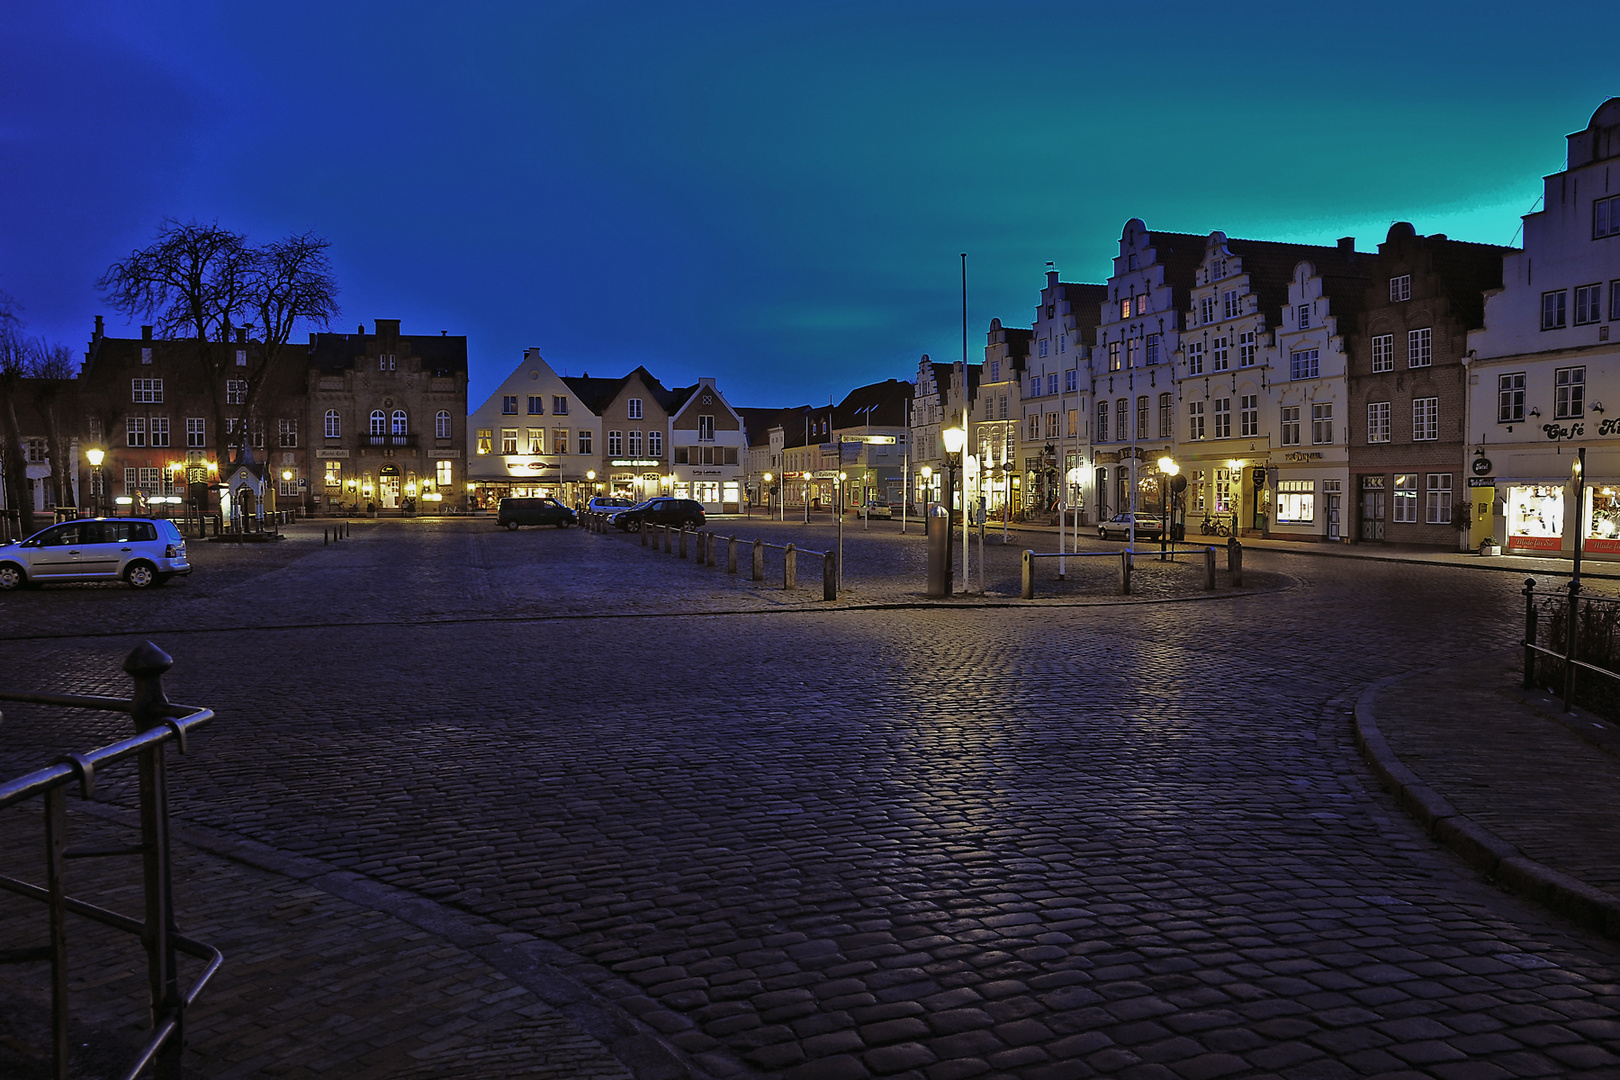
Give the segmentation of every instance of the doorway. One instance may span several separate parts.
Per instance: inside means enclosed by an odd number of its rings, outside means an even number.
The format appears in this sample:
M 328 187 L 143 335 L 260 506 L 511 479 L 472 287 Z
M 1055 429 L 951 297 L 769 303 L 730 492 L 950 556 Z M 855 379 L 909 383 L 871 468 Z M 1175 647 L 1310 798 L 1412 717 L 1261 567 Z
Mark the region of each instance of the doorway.
M 1341 505 L 1342 501 L 1341 480 L 1324 480 L 1323 485 L 1326 507 L 1326 538 L 1330 541 L 1341 541 Z
M 1383 541 L 1385 534 L 1385 493 L 1383 476 L 1362 476 L 1361 481 L 1361 516 L 1360 539 L 1364 541 Z
M 397 466 L 391 465 L 383 465 L 380 471 L 379 491 L 382 509 L 397 509 L 400 504 L 400 475 Z

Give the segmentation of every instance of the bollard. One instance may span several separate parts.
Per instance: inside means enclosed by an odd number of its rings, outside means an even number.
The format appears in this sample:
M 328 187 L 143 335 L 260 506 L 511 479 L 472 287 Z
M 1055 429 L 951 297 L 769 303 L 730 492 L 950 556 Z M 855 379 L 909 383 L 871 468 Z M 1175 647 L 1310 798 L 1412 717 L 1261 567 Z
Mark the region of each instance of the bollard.
M 1120 552 L 1119 581 L 1119 595 L 1131 595 L 1131 582 L 1132 564 L 1129 550 Z
M 728 537 L 726 543 L 726 565 L 728 574 L 735 574 L 738 572 L 737 565 L 737 543 L 735 537 Z
M 1230 538 L 1227 545 L 1228 569 L 1234 587 L 1242 587 L 1243 557 L 1243 547 L 1236 537 Z
M 664 553 L 671 553 L 672 549 L 671 542 L 671 529 L 666 525 L 660 525 L 659 528 L 663 537 L 663 542 L 662 549 Z
M 687 543 L 688 529 L 684 525 L 680 527 L 679 535 L 678 554 L 679 558 L 684 559 L 688 558 Z
M 1204 587 L 1206 590 L 1215 588 L 1215 549 L 1207 546 L 1204 550 Z
M 1035 595 L 1034 568 L 1033 550 L 1025 549 L 1022 555 L 1022 586 L 1021 595 L 1023 599 L 1034 599 Z
M 352 522 L 346 521 L 344 527 L 345 539 L 352 537 Z
M 650 528 L 642 523 L 638 528 L 641 544 L 644 548 L 649 546 L 649 542 Z
M 1535 578 L 1526 578 L 1524 592 L 1525 600 L 1525 617 L 1523 645 L 1524 650 L 1523 688 L 1532 690 L 1535 686 L 1536 654 L 1534 647 L 1537 637 L 1537 629 L 1538 615 L 1536 611 L 1534 598 Z
M 323 546 L 329 544 L 329 529 L 323 527 Z
M 825 601 L 833 601 L 837 599 L 838 592 L 837 581 L 837 555 L 830 551 L 823 558 L 823 595 Z
M 764 578 L 764 540 L 756 539 L 752 546 L 752 567 L 751 580 L 761 582 Z
M 707 538 L 705 542 L 705 561 L 707 566 L 711 568 L 716 567 L 715 544 L 718 535 L 711 531 L 707 534 Z
M 793 590 L 796 586 L 796 547 L 791 543 L 786 546 L 784 553 L 784 590 Z

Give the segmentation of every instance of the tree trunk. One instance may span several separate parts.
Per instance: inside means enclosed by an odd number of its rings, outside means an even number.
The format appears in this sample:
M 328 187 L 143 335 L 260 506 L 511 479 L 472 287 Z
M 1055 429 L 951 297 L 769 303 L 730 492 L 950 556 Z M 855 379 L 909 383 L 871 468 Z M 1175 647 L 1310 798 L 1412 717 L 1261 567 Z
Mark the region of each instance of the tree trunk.
M 0 414 L 0 472 L 3 476 L 8 510 L 18 511 L 20 536 L 28 536 L 34 531 L 33 502 L 28 491 L 26 461 L 22 450 L 21 435 L 15 404 L 18 393 L 18 380 L 14 374 L 0 379 L 0 399 L 3 403 Z

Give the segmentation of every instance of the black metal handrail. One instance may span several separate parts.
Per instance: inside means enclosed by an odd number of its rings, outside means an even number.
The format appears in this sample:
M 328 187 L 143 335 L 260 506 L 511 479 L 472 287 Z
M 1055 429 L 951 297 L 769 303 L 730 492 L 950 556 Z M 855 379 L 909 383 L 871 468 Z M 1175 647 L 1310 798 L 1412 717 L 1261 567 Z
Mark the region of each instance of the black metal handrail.
M 1620 673 L 1577 658 L 1579 633 L 1578 625 L 1580 604 L 1584 603 L 1588 608 L 1596 604 L 1620 604 L 1620 597 L 1588 596 L 1581 593 L 1578 579 L 1572 579 L 1562 591 L 1537 594 L 1535 579 L 1527 577 L 1523 591 L 1526 600 L 1524 630 L 1520 644 L 1524 651 L 1523 672 L 1523 688 L 1532 690 L 1536 684 L 1536 657 L 1541 654 L 1557 660 L 1564 665 L 1563 690 L 1563 709 L 1569 712 L 1575 691 L 1576 669 L 1582 669 L 1620 682 Z M 1560 601 L 1566 605 L 1565 651 L 1561 652 L 1538 644 L 1540 613 L 1538 609 L 1538 598 L 1541 607 L 1550 610 Z
M 43 798 L 47 880 L 44 886 L 0 875 L 0 888 L 48 906 L 51 942 L 46 946 L 0 951 L 0 963 L 48 962 L 51 966 L 53 1075 L 60 1080 L 68 1078 L 67 914 L 73 914 L 140 937 L 147 952 L 152 1031 L 124 1076 L 131 1080 L 154 1061 L 159 1080 L 180 1080 L 185 1012 L 224 961 L 218 949 L 179 934 L 174 921 L 165 752 L 171 740 L 185 753 L 189 734 L 214 720 L 213 710 L 168 702 L 161 685 L 162 676 L 172 665 L 172 659 L 149 641 L 128 654 L 122 666 L 135 682 L 131 698 L 0 691 L 0 700 L 127 713 L 133 717 L 137 735 L 87 752 L 66 754 L 46 767 L 0 784 L 0 811 L 38 797 Z M 133 757 L 138 760 L 141 844 L 125 848 L 72 850 L 67 845 L 67 788 L 77 783 L 83 798 L 91 798 L 99 774 L 106 768 Z M 136 854 L 143 858 L 144 916 L 140 920 L 66 895 L 65 864 L 66 859 Z M 204 969 L 182 994 L 177 971 L 177 952 L 207 961 Z

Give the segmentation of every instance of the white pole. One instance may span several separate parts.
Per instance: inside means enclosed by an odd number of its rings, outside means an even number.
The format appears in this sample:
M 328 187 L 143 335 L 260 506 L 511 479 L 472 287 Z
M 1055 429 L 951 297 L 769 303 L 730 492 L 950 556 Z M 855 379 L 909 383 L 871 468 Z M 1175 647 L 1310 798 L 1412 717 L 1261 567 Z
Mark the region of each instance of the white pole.
M 963 571 L 962 586 L 964 594 L 970 591 L 969 564 L 969 523 L 967 477 L 966 463 L 968 451 L 968 442 L 967 435 L 969 431 L 968 410 L 965 403 L 963 414 L 964 422 L 963 427 L 964 437 L 961 455 L 963 500 L 962 512 L 963 532 L 962 555 Z M 966 401 L 966 387 L 967 372 L 964 364 L 964 398 Z

